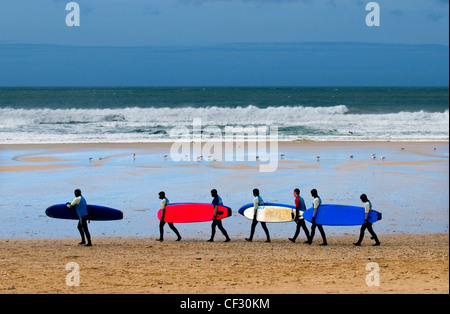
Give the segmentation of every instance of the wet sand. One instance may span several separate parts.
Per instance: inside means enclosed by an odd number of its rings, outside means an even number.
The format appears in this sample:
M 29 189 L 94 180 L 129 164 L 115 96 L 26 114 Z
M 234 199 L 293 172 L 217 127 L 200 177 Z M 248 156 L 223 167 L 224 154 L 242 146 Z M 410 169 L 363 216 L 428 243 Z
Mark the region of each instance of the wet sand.
M 366 237 L 361 247 L 352 246 L 355 237 L 337 237 L 330 239 L 328 247 L 320 247 L 318 239 L 311 246 L 303 244 L 301 235 L 296 244 L 284 239 L 276 239 L 271 243 L 265 243 L 261 240 L 250 243 L 239 239 L 225 244 L 219 239 L 213 243 L 189 240 L 175 241 L 170 236 L 163 244 L 151 238 L 96 238 L 93 247 L 77 246 L 78 239 L 30 240 L 13 239 L 0 241 L 0 293 L 6 294 L 29 293 L 158 293 L 178 293 L 237 294 L 246 293 L 255 294 L 264 293 L 268 294 L 291 293 L 297 294 L 324 293 L 342 294 L 381 293 L 424 294 L 449 293 L 449 234 L 424 234 L 420 235 L 385 235 L 381 237 L 382 245 L 378 247 L 371 246 L 373 241 Z M 67 286 L 66 279 L 73 269 L 66 270 L 66 265 L 72 262 L 79 264 L 79 286 Z M 379 270 L 379 286 L 374 285 L 373 273 Z M 74 279 L 69 276 L 69 284 Z

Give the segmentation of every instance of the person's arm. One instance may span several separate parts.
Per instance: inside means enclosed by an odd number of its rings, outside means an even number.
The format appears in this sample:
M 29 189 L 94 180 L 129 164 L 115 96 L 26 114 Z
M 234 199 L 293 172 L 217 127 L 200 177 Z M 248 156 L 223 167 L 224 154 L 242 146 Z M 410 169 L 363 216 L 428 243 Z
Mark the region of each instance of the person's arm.
M 161 209 L 162 211 L 161 220 L 164 221 L 165 211 L 166 204 L 166 200 L 164 199 L 163 199 L 161 201 Z
M 370 204 L 371 203 L 367 202 L 364 204 L 365 212 L 365 216 L 364 223 L 367 223 L 368 216 L 370 209 Z
M 314 210 L 312 219 L 314 223 L 315 222 L 315 218 L 317 211 L 317 210 L 319 206 L 319 199 L 317 198 L 315 198 L 313 202 Z
M 257 211 L 259 203 L 259 201 L 257 197 L 256 196 L 253 202 L 254 206 L 254 220 L 256 220 L 257 215 Z
M 300 207 L 300 199 L 298 196 L 295 200 L 296 211 L 296 215 L 295 219 L 296 221 L 299 220 L 300 212 L 299 213 Z
M 81 200 L 81 199 L 80 195 L 79 197 L 77 197 L 71 202 L 73 203 L 66 203 L 67 207 L 70 208 L 75 206 L 79 204 Z
M 212 204 L 214 205 L 214 214 L 213 218 L 215 221 L 218 211 L 218 207 L 219 201 L 218 197 L 214 197 Z

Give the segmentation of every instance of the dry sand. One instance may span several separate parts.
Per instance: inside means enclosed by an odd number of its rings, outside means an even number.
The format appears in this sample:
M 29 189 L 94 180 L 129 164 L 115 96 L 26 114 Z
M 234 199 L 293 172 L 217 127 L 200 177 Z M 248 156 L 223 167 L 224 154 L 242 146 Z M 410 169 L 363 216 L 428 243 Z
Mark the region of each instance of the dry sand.
M 354 237 L 337 237 L 329 239 L 329 247 L 320 247 L 318 239 L 312 246 L 302 244 L 301 238 L 294 244 L 284 239 L 274 240 L 271 244 L 260 241 L 249 243 L 239 239 L 228 243 L 218 242 L 210 243 L 187 240 L 177 242 L 169 238 L 163 244 L 150 238 L 95 238 L 93 247 L 77 246 L 77 239 L 51 240 L 0 240 L 0 293 L 161 293 L 253 293 L 338 293 L 358 294 L 363 293 L 449 293 L 449 234 L 427 234 L 423 235 L 386 235 L 381 238 L 381 247 L 372 247 L 368 235 L 360 248 L 353 246 Z M 66 263 L 76 262 L 80 268 L 80 285 L 71 287 L 66 284 L 66 277 L 72 272 L 66 270 Z M 375 269 L 366 270 L 367 263 L 376 263 L 379 267 L 379 286 L 368 286 L 366 280 Z

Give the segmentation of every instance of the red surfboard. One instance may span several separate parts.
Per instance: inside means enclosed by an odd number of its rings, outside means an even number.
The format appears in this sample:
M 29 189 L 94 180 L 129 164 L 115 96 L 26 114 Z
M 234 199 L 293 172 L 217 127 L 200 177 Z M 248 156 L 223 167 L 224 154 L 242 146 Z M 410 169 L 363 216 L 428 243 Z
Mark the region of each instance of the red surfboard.
M 166 206 L 165 211 L 165 222 L 176 223 L 180 223 L 203 222 L 212 221 L 214 214 L 214 205 L 210 204 L 202 203 L 174 203 Z M 218 206 L 218 210 L 217 219 L 222 219 L 228 217 L 232 215 L 232 211 L 230 207 L 224 206 Z M 160 208 L 157 214 L 158 220 L 161 220 L 162 212 Z

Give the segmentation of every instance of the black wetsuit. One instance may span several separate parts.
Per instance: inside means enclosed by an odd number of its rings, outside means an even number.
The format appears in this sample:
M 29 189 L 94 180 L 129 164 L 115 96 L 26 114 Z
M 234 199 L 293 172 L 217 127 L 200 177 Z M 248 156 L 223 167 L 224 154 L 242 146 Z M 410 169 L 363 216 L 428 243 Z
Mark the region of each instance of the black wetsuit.
M 89 232 L 87 224 L 88 216 L 84 216 L 80 218 L 79 219 L 78 225 L 77 227 L 80 233 L 82 240 L 80 244 L 85 244 L 87 238 L 88 244 L 89 245 L 91 245 L 91 239 L 90 232 Z M 86 236 L 86 240 L 85 238 Z
M 222 232 L 226 239 L 226 242 L 229 242 L 230 240 L 229 236 L 228 236 L 227 232 L 224 228 L 220 219 L 213 219 L 211 227 L 211 237 L 208 241 L 212 242 L 214 239 L 216 231 L 216 226 L 218 227 L 221 232 Z M 223 206 L 223 203 L 221 198 L 218 195 L 213 198 L 212 205 L 217 206 Z

